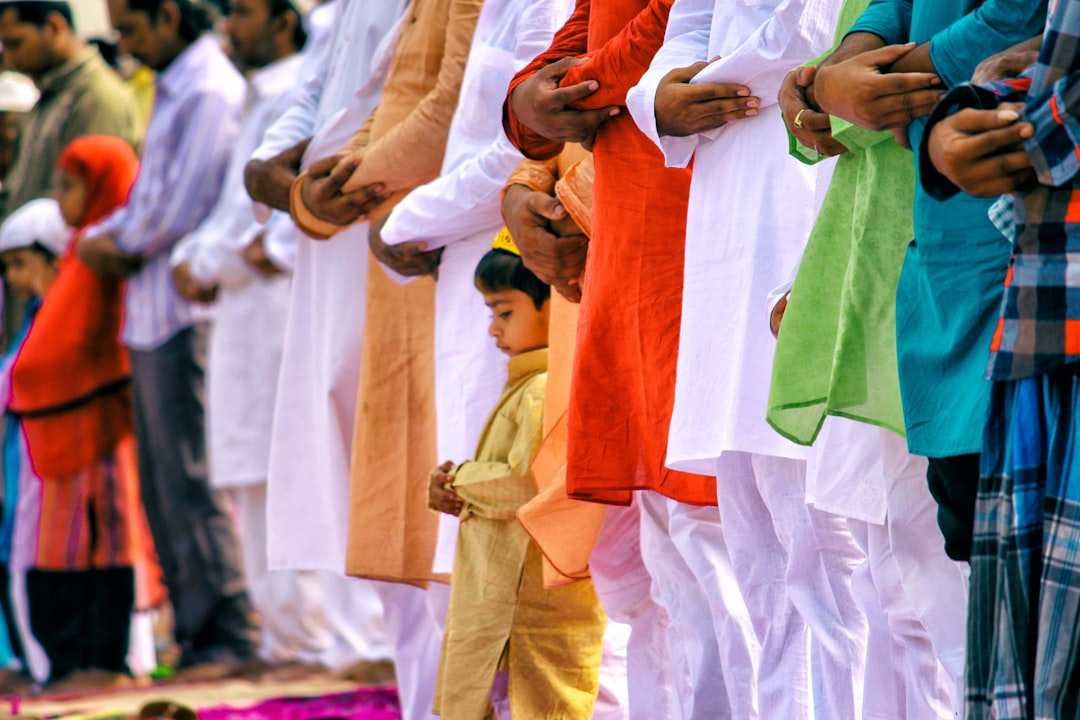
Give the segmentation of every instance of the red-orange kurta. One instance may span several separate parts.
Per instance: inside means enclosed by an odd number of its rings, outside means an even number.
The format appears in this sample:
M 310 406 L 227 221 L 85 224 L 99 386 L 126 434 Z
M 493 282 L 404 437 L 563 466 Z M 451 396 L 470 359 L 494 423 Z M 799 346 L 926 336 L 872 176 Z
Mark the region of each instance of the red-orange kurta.
M 594 143 L 595 189 L 591 242 L 583 288 L 569 415 L 567 490 L 572 497 L 612 503 L 629 503 L 630 491 L 648 489 L 689 504 L 715 504 L 714 480 L 664 468 L 673 399 L 680 324 L 686 218 L 690 171 L 665 168 L 662 156 L 625 110 L 602 126 Z M 589 55 L 589 60 L 564 77 L 563 86 L 595 78 L 601 86 L 582 106 L 624 105 L 627 90 L 636 83 L 661 45 L 672 0 L 579 0 L 573 15 L 555 37 L 550 48 L 514 77 L 510 91 L 544 66 L 566 56 Z M 542 159 L 554 156 L 562 145 L 544 139 L 518 122 L 507 102 L 505 124 L 508 136 L 528 156 Z

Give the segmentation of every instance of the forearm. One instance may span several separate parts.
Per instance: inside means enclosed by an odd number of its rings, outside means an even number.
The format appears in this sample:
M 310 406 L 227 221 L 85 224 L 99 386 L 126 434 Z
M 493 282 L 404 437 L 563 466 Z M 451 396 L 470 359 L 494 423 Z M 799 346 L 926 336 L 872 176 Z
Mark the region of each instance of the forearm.
M 598 80 L 600 87 L 596 92 L 574 105 L 581 109 L 597 109 L 612 105 L 626 105 L 626 93 L 643 75 L 665 40 L 665 32 L 673 0 L 651 0 L 648 6 L 642 10 L 615 36 L 594 52 L 590 53 L 585 63 L 570 70 L 559 84 L 564 87 L 589 80 Z

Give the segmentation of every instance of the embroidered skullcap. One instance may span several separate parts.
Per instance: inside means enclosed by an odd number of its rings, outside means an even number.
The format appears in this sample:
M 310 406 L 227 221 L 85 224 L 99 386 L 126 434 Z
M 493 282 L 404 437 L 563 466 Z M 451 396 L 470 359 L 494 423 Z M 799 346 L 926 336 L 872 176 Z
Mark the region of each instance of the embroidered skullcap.
M 520 256 L 520 251 L 512 237 L 508 229 L 504 227 L 496 236 L 492 244 L 492 249 L 505 251 Z

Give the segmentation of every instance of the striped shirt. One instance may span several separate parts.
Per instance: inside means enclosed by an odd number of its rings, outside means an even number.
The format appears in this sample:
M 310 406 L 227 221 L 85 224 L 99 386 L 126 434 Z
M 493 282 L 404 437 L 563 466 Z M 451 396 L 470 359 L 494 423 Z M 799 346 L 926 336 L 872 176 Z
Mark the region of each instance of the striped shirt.
M 143 255 L 144 266 L 127 280 L 126 313 L 121 339 L 133 350 L 150 350 L 158 347 L 184 328 L 208 318 L 209 308 L 181 299 L 172 283 L 169 257 L 173 246 L 206 218 L 218 200 L 231 151 L 239 131 L 247 84 L 212 36 L 206 35 L 189 46 L 158 76 L 156 102 L 145 139 L 140 173 L 126 204 L 88 232 L 87 237 L 115 234 L 120 251 Z
M 1080 158 L 1080 0 L 1051 0 L 1044 42 L 1037 62 L 1019 77 L 979 86 L 963 86 L 951 92 L 933 113 L 932 123 L 963 107 L 992 108 L 1003 102 L 1024 102 L 1022 119 L 1035 127 L 1035 134 L 1024 143 L 1040 182 L 1036 189 L 1018 195 L 1013 203 L 1015 246 L 999 321 L 992 343 L 988 375 L 995 380 L 1016 379 L 1046 373 L 1063 365 L 1080 361 Z M 930 166 L 924 142 L 922 153 L 923 184 L 930 193 L 941 197 L 957 190 Z

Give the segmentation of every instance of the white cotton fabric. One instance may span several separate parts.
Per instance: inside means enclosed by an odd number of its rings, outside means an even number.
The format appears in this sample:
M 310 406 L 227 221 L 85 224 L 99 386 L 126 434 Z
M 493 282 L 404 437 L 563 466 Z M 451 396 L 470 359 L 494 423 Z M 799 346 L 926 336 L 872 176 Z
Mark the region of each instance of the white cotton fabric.
M 243 182 L 244 167 L 268 127 L 288 108 L 298 81 L 303 58 L 296 53 L 250 74 L 243 122 L 227 169 L 221 197 L 204 222 L 174 247 L 170 259 L 173 266 L 187 262 L 192 276 L 203 287 L 220 287 L 208 357 L 207 382 L 207 435 L 211 485 L 221 488 L 265 483 L 270 452 L 270 436 L 289 297 L 289 279 L 284 276 L 269 278 L 262 276 L 243 259 L 243 249 L 268 228 L 257 222 Z
M 715 459 L 728 450 L 800 459 L 806 450 L 777 435 L 765 421 L 774 343 L 767 324 L 761 321 L 760 310 L 770 291 L 793 276 L 814 219 L 818 183 L 828 183 L 831 163 L 808 167 L 787 157 L 788 143 L 776 98 L 782 78 L 790 69 L 829 48 L 841 3 L 830 0 L 676 0 L 671 10 L 665 43 L 638 85 L 629 92 L 626 104 L 641 129 L 663 150 L 668 166 L 685 166 L 694 158 L 687 228 L 682 321 L 674 408 L 669 434 L 668 467 L 715 475 Z M 758 116 L 731 122 L 708 137 L 660 138 L 656 126 L 654 108 L 657 85 L 670 70 L 721 56 L 698 75 L 694 82 L 737 82 L 747 85 L 762 103 Z
M 368 255 L 366 223 L 359 223 L 326 242 L 316 242 L 298 234 L 296 255 L 271 437 L 268 501 L 269 527 L 268 553 L 270 569 L 322 569 L 344 574 L 348 531 L 350 460 L 360 369 Z M 338 152 L 373 110 L 380 96 L 405 6 L 404 0 L 351 0 L 340 5 L 334 33 L 316 69 L 303 86 L 294 105 L 271 128 L 253 157 L 268 158 L 315 134 L 304 159 L 304 164 Z

